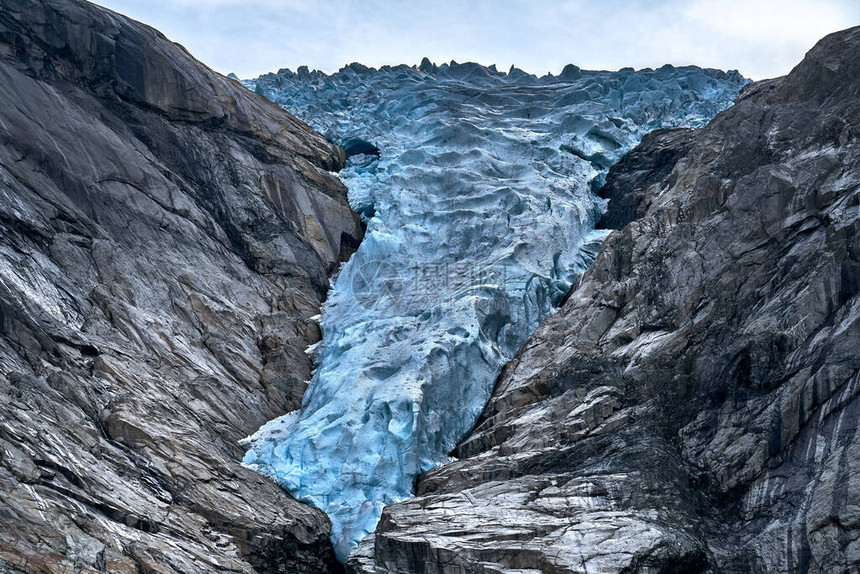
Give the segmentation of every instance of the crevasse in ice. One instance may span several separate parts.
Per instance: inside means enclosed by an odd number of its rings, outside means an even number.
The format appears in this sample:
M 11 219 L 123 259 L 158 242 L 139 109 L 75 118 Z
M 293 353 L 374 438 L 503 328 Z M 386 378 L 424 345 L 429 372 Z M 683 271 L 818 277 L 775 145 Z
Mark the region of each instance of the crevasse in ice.
M 331 76 L 301 68 L 298 74 L 285 70 L 245 83 L 277 102 L 341 145 L 351 157 L 340 175 L 349 188 L 350 203 L 367 220 L 367 238 L 334 280 L 321 317 L 323 338 L 317 352 L 317 366 L 300 411 L 269 422 L 247 441 L 246 464 L 280 482 L 292 495 L 325 511 L 333 522 L 332 538 L 339 559 L 376 526 L 383 506 L 410 497 L 417 474 L 446 462 L 453 447 L 472 427 L 490 396 L 497 374 L 542 320 L 552 313 L 576 278 L 594 257 L 605 234 L 593 230 L 602 206 L 592 191 L 613 163 L 651 129 L 701 125 L 730 104 L 745 81 L 739 74 L 690 67 L 592 72 L 568 66 L 561 75 L 538 78 L 513 68 L 508 74 L 475 64 L 432 65 L 426 59 L 420 67 L 368 68 L 354 63 Z

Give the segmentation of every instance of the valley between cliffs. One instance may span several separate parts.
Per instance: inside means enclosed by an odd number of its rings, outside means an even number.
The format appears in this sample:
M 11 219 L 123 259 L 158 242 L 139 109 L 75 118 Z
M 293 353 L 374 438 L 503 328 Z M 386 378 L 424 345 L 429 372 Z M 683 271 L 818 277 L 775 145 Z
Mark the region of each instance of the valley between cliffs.
M 259 91 L 295 99 L 345 151 L 262 96 L 204 67 L 179 46 L 145 25 L 81 0 L 0 0 L 0 574 L 209 573 L 495 574 L 856 572 L 860 559 L 860 234 L 860 27 L 829 35 L 786 77 L 748 84 L 732 106 L 698 129 L 653 129 L 702 124 L 727 105 L 745 82 L 738 74 L 693 68 L 589 73 L 570 65 L 561 76 L 537 79 L 513 68 L 507 75 L 475 64 L 368 69 L 355 63 L 329 79 L 310 72 L 270 74 L 257 80 Z M 316 366 L 307 352 L 324 334 L 317 321 L 332 284 L 352 278 L 347 261 L 373 227 L 404 232 L 415 246 L 445 238 L 444 261 L 481 244 L 489 264 L 505 263 L 522 282 L 509 292 L 486 280 L 475 297 L 506 301 L 506 310 L 471 331 L 445 321 L 484 317 L 467 305 L 458 313 L 411 313 L 446 327 L 438 348 L 463 346 L 468 334 L 490 358 L 480 390 L 464 398 L 454 434 L 426 424 L 434 450 L 413 448 L 411 467 L 393 474 L 401 496 L 384 507 L 375 468 L 403 451 L 367 458 L 367 487 L 350 499 L 372 504 L 338 550 L 344 555 L 382 513 L 377 528 L 340 564 L 330 538 L 333 520 L 243 464 L 241 440 L 272 419 L 299 408 Z M 439 183 L 440 220 L 458 213 L 462 238 L 417 224 L 429 213 L 413 199 L 415 175 L 430 164 Z M 344 86 L 361 94 L 372 113 L 394 101 L 373 142 L 335 131 L 356 124 L 334 97 Z M 396 374 L 397 353 L 363 352 L 325 320 L 335 343 L 319 351 L 354 359 L 375 383 Z M 306 476 L 305 467 L 287 469 L 275 424 L 251 462 L 272 464 L 275 478 Z M 485 206 L 497 204 L 514 215 L 520 233 L 488 248 L 498 228 L 485 225 Z M 419 82 L 437 104 L 414 109 L 436 121 L 441 139 L 409 115 L 407 93 Z M 432 376 L 413 386 L 422 394 L 434 380 L 450 385 L 464 371 L 436 349 Z M 377 338 L 398 352 L 423 331 L 406 332 L 396 314 Z M 363 321 L 375 305 L 351 306 L 352 281 L 328 300 Z M 380 407 L 385 428 L 410 448 L 413 437 Z M 421 155 L 392 137 L 396 130 L 428 140 Z M 459 200 L 458 181 L 467 181 L 475 197 L 468 209 L 450 209 Z M 307 94 L 329 89 L 329 118 Z M 337 171 L 355 184 L 358 216 Z M 505 117 L 486 113 L 485 103 L 520 110 Z M 559 125 L 558 102 L 580 108 Z M 351 430 L 362 416 L 325 418 Z M 447 405 L 449 388 L 437 386 L 433 405 Z M 608 206 L 590 194 L 612 163 L 600 194 Z M 595 254 L 593 224 L 608 237 Z M 379 195 L 385 182 L 397 184 L 398 196 Z M 553 222 L 551 234 L 533 228 L 539 218 Z M 489 103 L 475 97 L 502 85 Z M 312 494 L 328 497 L 332 488 L 313 485 Z M 389 229 L 375 214 L 396 213 Z M 626 119 L 606 110 L 637 110 Z M 378 88 L 396 77 L 388 96 Z M 476 140 L 495 142 L 476 153 Z

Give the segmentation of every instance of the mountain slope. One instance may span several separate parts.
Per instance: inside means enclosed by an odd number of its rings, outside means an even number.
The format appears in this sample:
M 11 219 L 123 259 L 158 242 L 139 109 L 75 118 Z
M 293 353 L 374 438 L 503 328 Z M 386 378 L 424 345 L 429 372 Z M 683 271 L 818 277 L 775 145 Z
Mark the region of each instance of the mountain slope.
M 476 428 L 454 451 L 459 461 L 425 474 L 417 486 L 418 497 L 386 508 L 375 534 L 350 561 L 353 570 L 371 572 L 846 572 L 860 561 L 860 444 L 856 432 L 860 415 L 860 175 L 860 27 L 825 37 L 789 76 L 748 86 L 736 104 L 701 130 L 655 133 L 610 172 L 604 194 L 612 198 L 605 225 L 615 229 L 560 311 L 543 324 L 504 371 Z
M 0 449 L 0 571 L 25 572 L 237 572 L 266 571 L 319 572 L 334 567 L 327 535 L 331 524 L 322 513 L 294 501 L 276 485 L 241 466 L 237 441 L 271 418 L 298 406 L 311 365 L 303 349 L 320 337 L 314 320 L 329 283 L 327 274 L 351 253 L 362 234 L 358 219 L 348 207 L 344 186 L 327 172 L 343 165 L 343 152 L 278 107 L 206 68 L 154 30 L 79 0 L 0 0 Z

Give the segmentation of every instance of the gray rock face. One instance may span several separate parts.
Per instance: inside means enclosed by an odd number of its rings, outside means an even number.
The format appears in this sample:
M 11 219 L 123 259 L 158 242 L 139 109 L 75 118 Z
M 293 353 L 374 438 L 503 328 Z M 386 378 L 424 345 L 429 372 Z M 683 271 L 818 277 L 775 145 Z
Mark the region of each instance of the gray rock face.
M 0 0 L 0 572 L 322 572 L 335 568 L 328 539 L 329 521 L 321 512 L 294 501 L 276 485 L 239 465 L 243 451 L 236 442 L 270 419 L 298 406 L 311 366 L 302 349 L 320 337 L 314 320 L 335 266 L 352 252 L 363 231 L 348 206 L 344 187 L 328 172 L 343 164 L 343 152 L 273 104 L 209 70 L 152 29 L 79 0 Z
M 547 321 L 506 368 L 477 427 L 455 452 L 458 461 L 426 474 L 418 483 L 418 497 L 386 508 L 374 539 L 367 539 L 348 565 L 353 571 L 445 573 L 702 572 L 850 572 L 860 563 L 860 398 L 860 32 L 856 28 L 824 38 L 789 76 L 748 86 L 736 104 L 700 131 L 656 133 L 613 170 L 604 193 L 613 199 L 605 225 L 616 228 L 559 313 Z

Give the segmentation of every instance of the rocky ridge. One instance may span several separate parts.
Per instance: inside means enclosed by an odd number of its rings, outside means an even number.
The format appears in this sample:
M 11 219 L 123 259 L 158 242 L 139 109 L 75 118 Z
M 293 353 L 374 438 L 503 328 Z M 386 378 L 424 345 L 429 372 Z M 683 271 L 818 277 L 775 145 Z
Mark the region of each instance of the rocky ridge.
M 505 369 L 476 428 L 453 452 L 459 460 L 420 477 L 415 498 L 386 508 L 377 529 L 349 559 L 352 572 L 490 573 L 679 572 L 850 572 L 860 561 L 860 443 L 856 434 L 860 412 L 860 186 L 860 27 L 824 38 L 788 76 L 748 85 L 735 105 L 702 129 L 656 132 L 611 170 L 603 194 L 612 200 L 603 225 L 616 229 L 556 315 L 545 321 Z
M 331 525 L 323 513 L 295 501 L 273 483 L 239 465 L 243 452 L 237 441 L 274 417 L 298 406 L 312 367 L 303 350 L 320 337 L 314 320 L 328 286 L 328 274 L 353 251 L 363 233 L 358 219 L 348 206 L 345 187 L 328 172 L 341 168 L 345 154 L 301 122 L 234 81 L 215 74 L 153 29 L 80 0 L 0 0 L 0 493 L 0 572 L 320 572 L 338 570 L 327 535 Z

